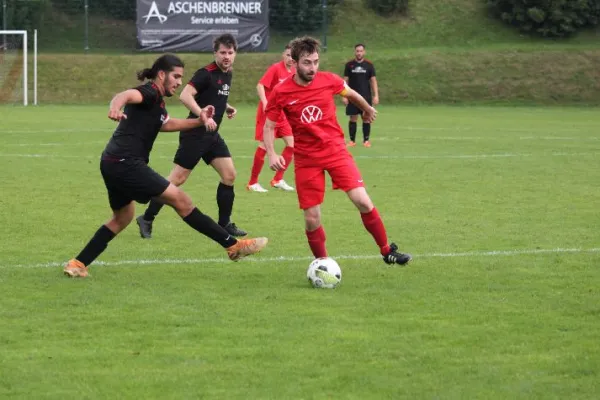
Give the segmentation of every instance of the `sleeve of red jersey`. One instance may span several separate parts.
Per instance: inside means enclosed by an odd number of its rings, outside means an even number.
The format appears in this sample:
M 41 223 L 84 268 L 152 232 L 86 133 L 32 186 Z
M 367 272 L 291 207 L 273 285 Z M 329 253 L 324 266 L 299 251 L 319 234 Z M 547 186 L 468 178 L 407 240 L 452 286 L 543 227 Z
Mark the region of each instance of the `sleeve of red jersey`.
M 330 86 L 333 90 L 333 94 L 340 94 L 346 87 L 346 83 L 344 79 L 343 79 L 339 76 L 335 74 L 331 73 L 330 76 Z
M 263 85 L 264 87 L 271 90 L 274 85 L 273 81 L 275 80 L 276 76 L 275 77 L 276 73 L 274 66 L 270 66 L 264 74 L 259 81 L 259 83 Z
M 276 88 L 275 90 L 273 90 L 268 99 L 267 107 L 265 111 L 266 117 L 274 122 L 278 121 L 282 111 L 282 106 L 281 108 L 279 92 Z
M 208 87 L 210 80 L 210 75 L 209 71 L 204 68 L 198 70 L 191 79 L 188 84 L 192 86 L 199 92 L 204 91 Z

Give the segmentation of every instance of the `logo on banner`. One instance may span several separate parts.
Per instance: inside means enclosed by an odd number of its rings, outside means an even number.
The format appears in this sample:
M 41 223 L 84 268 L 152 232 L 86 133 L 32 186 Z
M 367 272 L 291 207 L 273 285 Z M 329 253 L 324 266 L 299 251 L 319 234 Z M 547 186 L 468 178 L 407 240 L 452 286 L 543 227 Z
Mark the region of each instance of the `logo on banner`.
M 253 34 L 250 38 L 250 43 L 252 47 L 257 47 L 261 45 L 263 39 L 262 38 L 259 34 Z
M 147 24 L 151 18 L 157 18 L 162 25 L 168 18 L 166 15 L 161 14 L 155 1 L 153 1 L 151 5 L 150 9 L 147 15 L 142 16 L 142 18 L 145 18 L 145 23 Z
M 301 121 L 306 124 L 308 124 L 316 122 L 322 119 L 323 117 L 323 113 L 319 107 L 310 105 L 312 106 L 310 106 L 305 107 L 302 111 L 301 116 Z

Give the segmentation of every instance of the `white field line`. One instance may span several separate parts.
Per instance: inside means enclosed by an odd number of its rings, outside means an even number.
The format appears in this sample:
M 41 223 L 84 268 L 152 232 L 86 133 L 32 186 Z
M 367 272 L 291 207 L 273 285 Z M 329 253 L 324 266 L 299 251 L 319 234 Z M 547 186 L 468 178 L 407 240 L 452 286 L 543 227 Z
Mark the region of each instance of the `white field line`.
M 600 253 L 600 248 L 580 249 L 582 248 L 557 248 L 553 249 L 535 249 L 513 250 L 472 251 L 466 252 L 438 252 L 412 255 L 416 261 L 422 258 L 444 258 L 467 257 L 494 257 L 527 255 L 546 254 L 583 253 Z M 225 258 L 171 259 L 147 259 L 112 261 L 96 261 L 91 265 L 96 266 L 146 265 L 166 264 L 170 265 L 193 264 L 211 264 L 232 263 L 229 259 Z M 304 256 L 279 256 L 281 257 L 253 258 L 246 258 L 241 262 L 260 263 L 310 261 L 314 257 Z M 47 268 L 64 266 L 65 262 L 51 262 L 34 264 L 4 265 L 0 265 L 0 269 L 15 268 Z M 338 260 L 379 260 L 382 256 L 374 255 L 339 255 L 331 257 Z
M 375 155 L 371 156 L 367 155 L 355 155 L 354 158 L 359 159 L 456 159 L 482 159 L 505 158 L 547 157 L 593 156 L 600 155 L 600 151 L 594 152 L 558 152 L 534 154 L 535 153 L 509 153 L 487 154 L 439 155 Z M 0 153 L 0 157 L 17 158 L 30 158 L 69 159 L 92 159 L 99 160 L 100 155 L 93 155 L 57 154 L 2 153 Z M 254 155 L 234 155 L 233 159 L 253 159 Z M 151 159 L 173 159 L 173 156 L 151 155 Z
M 384 132 L 412 131 L 437 132 L 463 132 L 482 131 L 532 134 L 537 132 L 544 133 L 547 138 L 549 133 L 578 133 L 584 131 L 597 131 L 597 125 L 593 124 L 577 127 L 570 127 L 563 129 L 554 128 L 550 130 L 546 129 L 539 129 L 534 127 L 528 128 L 511 128 L 500 126 L 482 128 L 482 127 L 459 126 L 443 127 L 396 126 L 392 129 L 386 128 Z M 0 134 L 33 134 L 72 133 L 105 132 L 110 135 L 115 127 L 100 127 L 98 128 L 67 128 L 45 129 L 33 129 L 1 130 Z M 222 128 L 223 133 L 227 136 L 227 131 L 235 130 L 236 131 L 248 131 L 252 137 L 256 126 L 247 126 L 227 125 Z M 377 132 L 383 132 L 379 129 Z
M 552 141 L 571 142 L 575 143 L 582 142 L 596 142 L 600 140 L 600 137 L 567 137 L 535 136 L 525 136 L 517 138 L 509 137 L 494 137 L 472 136 L 438 136 L 418 137 L 378 136 L 373 140 L 374 142 L 385 141 L 409 142 L 446 141 L 506 141 L 518 140 L 525 141 Z M 75 141 L 63 142 L 27 143 L 1 143 L 3 147 L 59 147 L 76 146 L 99 145 L 106 145 L 108 139 L 99 141 L 85 141 L 79 140 Z M 256 141 L 251 138 L 244 139 L 230 138 L 225 138 L 227 143 L 255 143 Z M 155 147 L 166 145 L 179 145 L 179 140 L 159 140 L 155 143 Z

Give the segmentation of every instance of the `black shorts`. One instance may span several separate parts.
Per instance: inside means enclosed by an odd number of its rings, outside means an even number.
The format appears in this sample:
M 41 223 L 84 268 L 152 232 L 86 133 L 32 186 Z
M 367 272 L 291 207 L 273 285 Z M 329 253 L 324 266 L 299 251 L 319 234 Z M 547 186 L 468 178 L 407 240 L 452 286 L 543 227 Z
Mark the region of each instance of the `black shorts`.
M 208 165 L 216 158 L 230 158 L 231 155 L 225 142 L 218 132 L 214 133 L 194 134 L 186 134 L 184 133 L 180 135 L 179 146 L 174 158 L 174 163 L 186 169 L 191 170 L 196 166 L 201 158 Z
M 152 197 L 156 197 L 160 195 L 166 190 L 169 185 L 169 181 L 150 168 L 143 160 L 114 158 L 109 156 L 103 156 L 100 163 L 100 169 L 108 192 L 108 196 L 111 209 L 118 210 L 126 206 L 132 201 L 136 201 L 140 203 L 147 203 Z
M 350 103 L 346 106 L 346 116 L 362 115 L 362 110 L 352 103 L 348 102 Z M 365 97 L 369 105 L 372 105 L 372 101 L 371 98 L 369 98 Z

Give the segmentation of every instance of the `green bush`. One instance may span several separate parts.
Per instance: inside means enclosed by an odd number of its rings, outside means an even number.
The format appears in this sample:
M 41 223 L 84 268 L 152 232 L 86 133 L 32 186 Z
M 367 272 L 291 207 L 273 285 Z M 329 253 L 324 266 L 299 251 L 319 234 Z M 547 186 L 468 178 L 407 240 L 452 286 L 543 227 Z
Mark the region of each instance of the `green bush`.
M 323 13 L 326 9 L 327 15 L 327 19 L 330 20 L 334 17 L 336 6 L 341 0 L 325 0 L 327 6 L 323 8 L 323 0 L 270 0 L 269 18 L 270 26 L 275 30 L 284 33 L 299 34 L 316 32 L 321 30 L 323 26 Z
M 6 28 L 9 30 L 26 30 L 38 28 L 41 19 L 46 9 L 49 4 L 49 0 L 31 0 L 27 1 L 17 0 L 6 0 L 6 18 L 7 24 Z M 0 21 L 4 21 L 3 8 L 0 6 Z
M 384 16 L 388 16 L 394 14 L 407 14 L 409 7 L 409 0 L 365 0 L 366 5 L 380 15 Z
M 111 16 L 117 19 L 124 20 L 135 20 L 136 14 L 136 0 L 88 0 L 89 12 L 90 14 Z M 53 6 L 58 9 L 66 13 L 74 15 L 82 15 L 84 11 L 84 0 L 51 0 Z
M 509 24 L 514 26 L 524 32 L 537 34 L 547 37 L 564 37 L 572 35 L 582 28 L 599 25 L 600 19 L 600 0 L 486 0 L 492 14 Z

